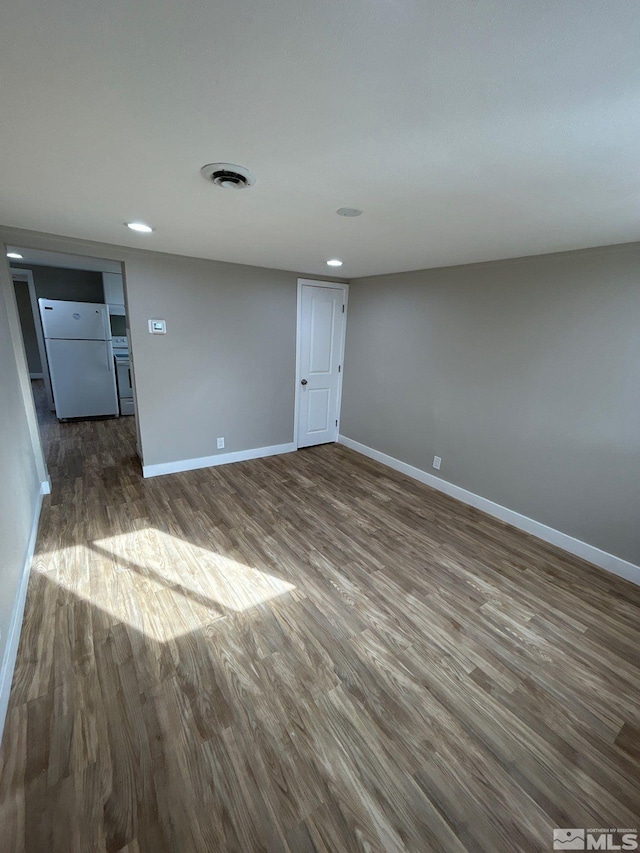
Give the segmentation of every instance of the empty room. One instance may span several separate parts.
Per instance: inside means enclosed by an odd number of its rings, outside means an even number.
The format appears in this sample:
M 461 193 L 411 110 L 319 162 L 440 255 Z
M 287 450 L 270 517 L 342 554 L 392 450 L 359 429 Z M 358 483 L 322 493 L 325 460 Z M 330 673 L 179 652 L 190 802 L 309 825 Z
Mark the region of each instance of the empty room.
M 639 850 L 640 812 L 640 6 L 629 0 L 431 0 L 123 2 L 7 0 L 0 33 L 0 849 L 4 853 L 357 853 L 542 853 L 555 850 Z

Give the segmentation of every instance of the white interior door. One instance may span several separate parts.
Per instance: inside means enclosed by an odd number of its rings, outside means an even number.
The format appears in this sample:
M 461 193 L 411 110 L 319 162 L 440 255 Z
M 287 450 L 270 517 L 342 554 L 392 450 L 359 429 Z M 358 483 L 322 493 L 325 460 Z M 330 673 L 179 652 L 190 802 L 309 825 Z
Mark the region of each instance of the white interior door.
M 304 447 L 337 441 L 342 379 L 342 364 L 346 310 L 346 285 L 332 286 L 328 284 L 302 284 L 299 290 L 298 336 L 297 447 Z

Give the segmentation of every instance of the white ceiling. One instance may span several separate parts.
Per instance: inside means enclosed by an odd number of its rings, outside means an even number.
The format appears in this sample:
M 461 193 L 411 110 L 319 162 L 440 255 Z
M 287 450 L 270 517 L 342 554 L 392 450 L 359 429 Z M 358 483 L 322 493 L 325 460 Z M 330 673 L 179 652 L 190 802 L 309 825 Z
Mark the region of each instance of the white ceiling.
M 0 35 L 0 219 L 4 224 L 168 252 L 324 274 L 328 257 L 342 257 L 345 277 L 517 256 L 639 239 L 640 193 L 640 13 L 637 0 L 277 0 L 108 0 L 10 0 L 4 7 Z M 214 188 L 199 175 L 200 166 L 213 161 L 231 161 L 248 167 L 258 176 L 255 187 L 242 192 Z M 122 226 L 129 219 L 142 219 L 157 228 L 151 236 L 133 234 Z M 363 208 L 363 216 L 348 220 L 334 214 L 341 205 Z

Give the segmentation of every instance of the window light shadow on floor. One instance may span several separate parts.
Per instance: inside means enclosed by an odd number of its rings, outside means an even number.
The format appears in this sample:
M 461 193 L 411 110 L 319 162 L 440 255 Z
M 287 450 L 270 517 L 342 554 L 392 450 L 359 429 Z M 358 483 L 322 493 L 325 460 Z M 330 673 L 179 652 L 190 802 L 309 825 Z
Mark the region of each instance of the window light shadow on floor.
M 70 592 L 89 601 L 119 620 L 159 641 L 166 641 L 215 621 L 231 613 L 240 613 L 296 590 L 294 585 L 260 569 L 153 528 L 149 527 L 59 549 L 47 555 L 47 566 L 57 566 L 56 582 Z

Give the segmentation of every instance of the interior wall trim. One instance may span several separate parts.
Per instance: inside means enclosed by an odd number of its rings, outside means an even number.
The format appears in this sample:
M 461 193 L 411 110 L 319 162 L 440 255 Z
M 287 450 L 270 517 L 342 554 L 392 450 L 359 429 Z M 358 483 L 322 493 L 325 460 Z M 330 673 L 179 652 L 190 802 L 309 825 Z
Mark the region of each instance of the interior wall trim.
M 591 545 L 467 490 L 345 436 L 340 435 L 338 441 L 347 447 L 465 503 L 563 550 L 581 558 L 611 573 L 640 585 L 640 566 L 634 564 Z
M 42 504 L 43 494 L 50 493 L 45 491 L 43 482 L 37 500 L 17 591 L 7 635 L 4 653 L 0 668 L 0 742 L 4 727 L 21 631 L 30 571 L 35 548 Z M 46 483 L 47 489 L 50 484 Z
M 201 468 L 210 467 L 292 452 L 297 449 L 294 442 L 284 444 L 257 448 L 171 462 L 148 465 L 143 465 L 143 477 L 147 478 L 162 475 L 182 472 Z

